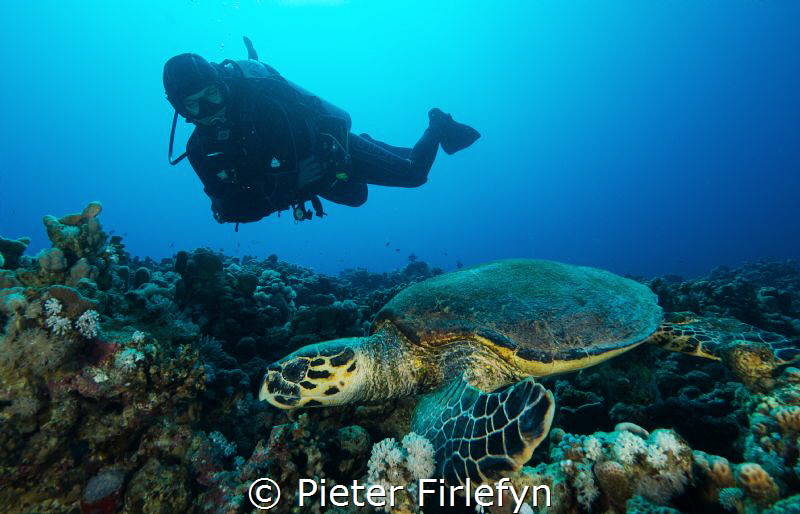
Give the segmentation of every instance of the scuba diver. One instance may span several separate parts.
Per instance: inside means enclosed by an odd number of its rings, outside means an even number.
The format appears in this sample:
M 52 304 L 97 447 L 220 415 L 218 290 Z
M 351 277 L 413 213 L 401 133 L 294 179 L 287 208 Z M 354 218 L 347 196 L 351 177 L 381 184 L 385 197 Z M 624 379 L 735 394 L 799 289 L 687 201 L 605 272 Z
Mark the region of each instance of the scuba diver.
M 357 135 L 350 132 L 351 122 L 348 113 L 285 79 L 273 67 L 259 62 L 251 41 L 244 37 L 249 59 L 211 63 L 197 54 L 187 53 L 170 58 L 164 66 L 163 81 L 168 101 L 175 108 L 169 145 L 169 160 L 174 166 L 186 156 L 211 200 L 214 218 L 220 223 L 243 223 L 257 221 L 274 212 L 292 209 L 295 220 L 301 221 L 325 214 L 319 198 L 356 208 L 367 200 L 368 184 L 399 187 L 417 187 L 425 183 L 439 146 L 449 155 L 470 146 L 481 136 L 476 130 L 453 120 L 451 116 L 435 108 L 428 111 L 429 125 L 413 148 L 396 147 L 376 140 L 365 134 Z M 195 126 L 186 146 L 186 152 L 176 159 L 172 159 L 175 130 L 179 114 Z M 305 207 L 310 200 L 314 212 Z

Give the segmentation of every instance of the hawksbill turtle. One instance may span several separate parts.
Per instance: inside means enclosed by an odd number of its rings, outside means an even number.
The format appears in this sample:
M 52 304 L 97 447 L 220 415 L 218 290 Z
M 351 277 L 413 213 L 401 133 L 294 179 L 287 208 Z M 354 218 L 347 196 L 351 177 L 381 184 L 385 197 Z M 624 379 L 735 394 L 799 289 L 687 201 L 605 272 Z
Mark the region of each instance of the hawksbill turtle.
M 464 484 L 467 477 L 485 483 L 520 469 L 549 431 L 555 408 L 554 396 L 534 378 L 583 369 L 628 351 L 643 343 L 652 343 L 669 350 L 725 361 L 742 379 L 753 381 L 769 376 L 776 367 L 794 360 L 800 353 L 794 344 L 780 336 L 732 320 L 709 318 L 665 319 L 656 296 L 647 286 L 603 270 L 542 260 L 515 259 L 491 262 L 430 278 L 400 291 L 377 315 L 369 336 L 339 339 L 305 346 L 269 366 L 258 397 L 282 409 L 329 406 L 382 400 L 422 394 L 411 421 L 412 430 L 432 441 L 435 451 L 437 475 L 454 485 Z

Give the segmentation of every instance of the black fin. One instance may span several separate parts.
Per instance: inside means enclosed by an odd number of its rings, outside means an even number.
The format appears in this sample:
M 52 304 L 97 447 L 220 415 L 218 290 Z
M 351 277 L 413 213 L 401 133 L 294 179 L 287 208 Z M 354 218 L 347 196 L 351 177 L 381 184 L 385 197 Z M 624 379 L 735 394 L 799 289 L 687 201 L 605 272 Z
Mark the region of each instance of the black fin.
M 243 36 L 243 40 L 248 52 L 248 59 L 254 60 L 258 60 L 258 56 L 253 44 L 251 40 L 247 36 Z
M 440 126 L 442 131 L 441 142 L 441 146 L 444 152 L 451 155 L 472 145 L 481 135 L 477 130 L 468 125 L 454 121 L 451 115 L 446 114 L 436 107 L 429 112 L 429 118 L 432 124 Z

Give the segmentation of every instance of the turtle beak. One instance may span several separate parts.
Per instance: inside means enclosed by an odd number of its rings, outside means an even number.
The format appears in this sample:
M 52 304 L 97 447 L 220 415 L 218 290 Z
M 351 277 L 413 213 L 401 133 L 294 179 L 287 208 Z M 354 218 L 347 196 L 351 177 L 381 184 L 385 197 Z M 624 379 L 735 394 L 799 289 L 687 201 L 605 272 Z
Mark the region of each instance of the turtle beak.
M 281 409 L 292 409 L 297 407 L 301 397 L 300 388 L 297 384 L 289 381 L 284 377 L 283 368 L 280 364 L 283 361 L 279 361 L 269 367 L 264 377 L 259 393 L 259 400 L 263 400 L 267 401 L 274 406 Z

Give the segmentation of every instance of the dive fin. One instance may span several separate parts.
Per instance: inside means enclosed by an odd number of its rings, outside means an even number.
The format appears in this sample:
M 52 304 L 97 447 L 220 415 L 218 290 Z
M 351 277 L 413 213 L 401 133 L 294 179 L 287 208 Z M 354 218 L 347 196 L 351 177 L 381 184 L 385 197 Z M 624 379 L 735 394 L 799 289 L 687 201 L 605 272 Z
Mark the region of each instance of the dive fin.
M 451 115 L 445 113 L 437 108 L 429 110 L 429 119 L 432 125 L 437 125 L 441 127 L 442 132 L 440 144 L 442 148 L 447 154 L 451 155 L 472 145 L 481 136 L 479 132 L 470 126 L 465 124 L 454 121 Z
M 493 393 L 485 393 L 472 386 L 462 378 L 441 389 L 422 398 L 415 411 L 412 422 L 412 430 L 428 439 L 434 445 L 436 462 L 435 476 L 446 479 L 449 485 L 464 485 L 467 477 L 479 483 L 490 482 L 520 469 L 530 458 L 534 450 L 548 434 L 556 407 L 552 393 L 530 378 Z

